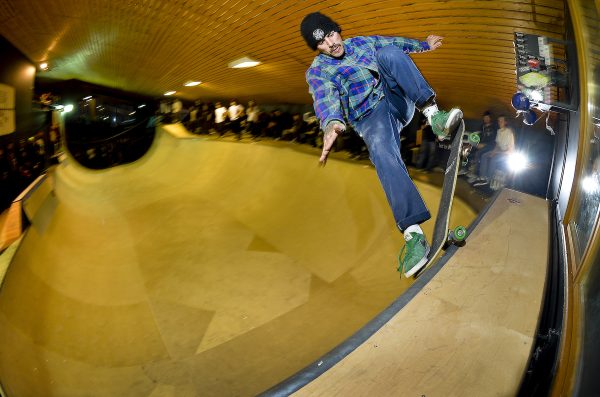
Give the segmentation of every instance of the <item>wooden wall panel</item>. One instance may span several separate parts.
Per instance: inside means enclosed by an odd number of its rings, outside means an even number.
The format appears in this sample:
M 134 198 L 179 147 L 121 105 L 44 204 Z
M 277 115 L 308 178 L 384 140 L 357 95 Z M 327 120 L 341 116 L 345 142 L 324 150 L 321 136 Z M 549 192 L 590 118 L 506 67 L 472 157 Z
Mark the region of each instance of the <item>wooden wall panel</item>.
M 444 106 L 461 105 L 469 117 L 477 117 L 485 110 L 510 111 L 510 96 L 516 86 L 514 66 L 513 33 L 517 31 L 563 38 L 565 3 L 561 0 L 458 0 L 436 1 L 390 0 L 345 1 L 287 0 L 203 0 L 136 0 L 128 1 L 106 0 L 1 0 L 0 5 L 0 33 L 35 62 L 48 60 L 53 67 L 48 76 L 61 79 L 75 78 L 120 89 L 158 96 L 168 90 L 177 90 L 182 98 L 208 100 L 238 98 L 243 101 L 253 98 L 260 103 L 311 103 L 303 75 L 314 55 L 299 36 L 299 23 L 307 13 L 319 10 L 331 16 L 342 26 L 344 37 L 375 34 L 394 35 L 422 39 L 433 33 L 445 36 L 445 45 L 432 53 L 414 55 L 413 59 L 438 93 L 439 102 Z M 252 56 L 263 63 L 254 69 L 232 70 L 226 64 L 242 56 Z M 205 84 L 194 88 L 182 87 L 186 80 L 201 80 Z M 481 98 L 464 101 L 474 95 Z

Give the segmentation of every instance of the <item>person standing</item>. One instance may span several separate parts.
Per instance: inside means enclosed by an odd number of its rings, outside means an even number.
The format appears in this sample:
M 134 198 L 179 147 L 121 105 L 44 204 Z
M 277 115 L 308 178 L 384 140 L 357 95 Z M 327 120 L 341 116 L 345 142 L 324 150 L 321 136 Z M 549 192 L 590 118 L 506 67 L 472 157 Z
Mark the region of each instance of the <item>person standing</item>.
M 215 128 L 221 138 L 225 132 L 225 124 L 227 117 L 228 109 L 219 102 L 217 102 L 214 110 L 215 116 Z
M 177 98 L 175 98 L 171 106 L 172 115 L 172 119 L 171 122 L 174 123 L 180 122 L 182 119 L 182 115 L 183 105 L 181 101 Z
M 247 116 L 246 125 L 246 130 L 251 134 L 253 139 L 256 139 L 260 135 L 260 131 L 259 118 L 260 110 L 259 108 L 252 99 L 248 104 L 246 111 Z
M 238 136 L 238 140 L 241 140 L 241 121 L 244 114 L 244 108 L 242 104 L 238 104 L 236 100 L 232 100 L 228 109 L 228 115 L 230 122 L 230 127 L 234 133 Z

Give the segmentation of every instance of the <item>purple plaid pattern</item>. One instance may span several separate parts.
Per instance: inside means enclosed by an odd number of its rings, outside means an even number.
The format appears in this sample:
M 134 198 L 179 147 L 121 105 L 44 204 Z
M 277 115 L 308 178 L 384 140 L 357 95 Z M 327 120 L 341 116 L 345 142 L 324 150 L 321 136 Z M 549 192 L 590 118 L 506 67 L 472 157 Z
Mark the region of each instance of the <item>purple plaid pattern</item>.
M 309 86 L 309 92 L 313 98 L 315 113 L 321 124 L 323 131 L 329 123 L 335 120 L 343 123 L 346 118 L 351 124 L 369 113 L 383 96 L 383 89 L 371 71 L 379 74 L 375 55 L 376 51 L 386 46 L 393 45 L 402 48 L 405 53 L 422 52 L 430 49 L 426 42 L 398 37 L 370 36 L 359 36 L 344 40 L 345 54 L 340 60 L 323 54 L 317 55 L 305 75 Z

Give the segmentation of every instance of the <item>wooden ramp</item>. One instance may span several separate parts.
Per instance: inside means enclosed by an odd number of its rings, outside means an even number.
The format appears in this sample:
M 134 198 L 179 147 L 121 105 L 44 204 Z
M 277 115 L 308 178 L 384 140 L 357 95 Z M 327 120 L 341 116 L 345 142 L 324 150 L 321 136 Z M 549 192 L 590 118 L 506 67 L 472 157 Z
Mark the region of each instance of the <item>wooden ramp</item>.
M 366 340 L 327 370 L 307 384 L 307 374 L 326 363 L 326 357 L 296 376 L 297 385 L 284 384 L 265 393 L 269 395 L 288 394 L 293 391 L 295 396 L 516 396 L 527 366 L 533 344 L 543 299 L 547 267 L 549 231 L 548 218 L 548 204 L 545 200 L 510 190 L 504 190 L 496 198 L 470 236 L 466 246 L 458 250 L 429 282 L 400 308 L 398 312 Z M 298 390 L 302 381 L 307 385 Z

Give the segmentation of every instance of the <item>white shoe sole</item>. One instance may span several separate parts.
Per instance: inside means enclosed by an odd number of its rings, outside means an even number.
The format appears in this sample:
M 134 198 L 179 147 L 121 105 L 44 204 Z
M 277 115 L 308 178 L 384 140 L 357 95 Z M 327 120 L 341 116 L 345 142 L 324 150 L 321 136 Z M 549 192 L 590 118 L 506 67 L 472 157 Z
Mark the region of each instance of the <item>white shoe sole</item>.
M 460 109 L 456 108 L 450 110 L 449 115 L 444 128 L 444 133 L 445 133 L 447 137 L 451 132 L 453 130 L 458 126 L 458 124 L 463 117 L 463 113 Z
M 410 277 L 420 270 L 428 261 L 428 255 L 430 251 L 430 247 L 428 247 L 425 254 L 421 260 L 411 269 L 408 272 L 404 273 L 405 277 Z

